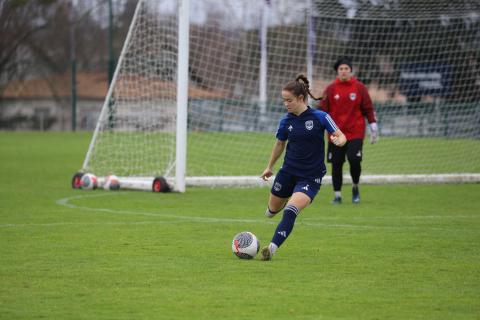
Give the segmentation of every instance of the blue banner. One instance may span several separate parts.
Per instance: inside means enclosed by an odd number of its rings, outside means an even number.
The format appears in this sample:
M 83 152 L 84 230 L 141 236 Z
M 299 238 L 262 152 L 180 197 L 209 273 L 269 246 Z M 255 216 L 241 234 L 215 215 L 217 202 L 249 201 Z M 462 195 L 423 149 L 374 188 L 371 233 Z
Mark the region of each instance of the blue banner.
M 437 96 L 441 97 L 451 95 L 452 79 L 452 70 L 451 65 L 427 63 L 410 63 L 401 65 L 400 69 L 399 86 L 400 91 L 408 97 L 431 96 Z

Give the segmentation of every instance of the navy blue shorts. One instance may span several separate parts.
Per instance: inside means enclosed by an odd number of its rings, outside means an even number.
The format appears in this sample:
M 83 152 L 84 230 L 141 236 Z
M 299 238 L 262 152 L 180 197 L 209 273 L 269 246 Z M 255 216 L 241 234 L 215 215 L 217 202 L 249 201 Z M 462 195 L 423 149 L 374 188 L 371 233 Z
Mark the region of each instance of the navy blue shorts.
M 312 203 L 315 197 L 320 189 L 323 174 L 319 177 L 313 178 L 309 178 L 299 177 L 286 172 L 280 169 L 276 176 L 271 189 L 271 193 L 276 196 L 282 198 L 289 198 L 293 193 L 297 192 L 301 192 L 305 194 L 310 198 Z

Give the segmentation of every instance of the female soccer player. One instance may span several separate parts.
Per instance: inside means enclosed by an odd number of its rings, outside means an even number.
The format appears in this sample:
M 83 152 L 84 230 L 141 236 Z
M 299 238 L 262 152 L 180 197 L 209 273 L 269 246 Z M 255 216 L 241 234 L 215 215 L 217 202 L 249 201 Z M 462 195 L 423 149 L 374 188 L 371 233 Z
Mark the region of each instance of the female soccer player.
M 277 140 L 274 145 L 267 167 L 261 175 L 262 180 L 266 180 L 273 175 L 272 168 L 287 146 L 283 165 L 277 174 L 272 187 L 266 214 L 270 219 L 283 209 L 284 213 L 282 218 L 277 227 L 270 244 L 261 250 L 261 260 L 271 260 L 273 255 L 291 233 L 296 219 L 301 210 L 308 206 L 313 200 L 320 188 L 322 179 L 326 171 L 324 160 L 324 134 L 325 128 L 330 135 L 330 139 L 335 145 L 342 146 L 346 143 L 346 138 L 328 114 L 322 111 L 310 108 L 307 104 L 308 95 L 316 99 L 310 92 L 308 79 L 303 75 L 299 75 L 295 80 L 288 83 L 282 88 L 282 97 L 288 113 L 281 119 L 276 135 Z
M 370 139 L 372 144 L 376 143 L 378 138 L 375 111 L 370 97 L 365 85 L 355 78 L 352 74 L 352 63 L 350 59 L 346 57 L 340 57 L 333 66 L 338 76 L 326 89 L 322 100 L 319 107 L 330 115 L 345 134 L 347 141 L 344 147 L 339 147 L 329 142 L 328 148 L 327 161 L 332 164 L 332 182 L 335 196 L 332 204 L 342 204 L 341 190 L 343 181 L 343 166 L 346 156 L 350 166 L 350 173 L 352 180 L 352 202 L 357 205 L 360 201 L 359 184 L 361 172 L 361 168 L 363 140 L 365 136 L 365 116 L 369 123 L 371 132 Z

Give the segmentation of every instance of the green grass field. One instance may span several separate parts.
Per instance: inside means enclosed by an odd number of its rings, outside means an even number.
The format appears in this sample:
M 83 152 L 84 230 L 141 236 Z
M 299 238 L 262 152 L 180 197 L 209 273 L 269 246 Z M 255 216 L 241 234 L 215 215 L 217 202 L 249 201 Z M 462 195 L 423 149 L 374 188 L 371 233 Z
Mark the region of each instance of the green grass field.
M 91 134 L 81 133 L 8 133 L 0 132 L 0 319 L 338 319 L 480 319 L 480 184 L 454 185 L 414 185 L 362 186 L 362 204 L 355 206 L 349 203 L 336 207 L 329 204 L 332 195 L 331 186 L 324 186 L 312 206 L 301 213 L 291 236 L 271 262 L 238 260 L 231 252 L 231 239 L 238 231 L 253 231 L 264 245 L 268 243 L 279 219 L 269 220 L 263 216 L 269 189 L 221 189 L 193 188 L 184 194 L 155 194 L 147 192 L 121 191 L 117 192 L 72 190 L 69 185 L 72 174 L 81 166 Z M 346 188 L 345 199 L 351 194 Z

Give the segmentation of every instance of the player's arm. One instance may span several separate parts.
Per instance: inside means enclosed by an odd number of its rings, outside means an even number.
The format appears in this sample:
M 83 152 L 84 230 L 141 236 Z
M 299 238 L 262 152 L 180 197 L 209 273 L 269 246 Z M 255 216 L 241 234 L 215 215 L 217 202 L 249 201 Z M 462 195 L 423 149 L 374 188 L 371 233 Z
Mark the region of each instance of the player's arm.
M 361 108 L 362 114 L 366 117 L 369 124 L 370 130 L 370 143 L 375 144 L 378 140 L 378 129 L 377 122 L 375 114 L 375 110 L 371 99 L 367 89 L 363 84 L 359 87 L 362 97 L 362 102 L 360 106 Z
M 346 137 L 343 133 L 338 127 L 332 118 L 328 114 L 324 113 L 323 113 L 320 119 L 328 132 L 330 136 L 329 137 L 330 141 L 334 144 L 338 146 L 344 146 L 347 141 Z
M 260 177 L 265 181 L 267 181 L 269 177 L 273 176 L 273 167 L 278 159 L 280 157 L 284 150 L 286 145 L 286 139 L 285 141 L 279 140 L 277 140 L 274 145 L 272 151 L 267 167 L 264 171 Z
M 374 107 L 370 96 L 368 92 L 368 89 L 362 84 L 358 84 L 358 88 L 361 94 L 362 100 L 360 107 L 362 113 L 367 119 L 369 124 L 370 123 L 376 123 L 376 120 Z
M 340 129 L 338 129 L 332 133 L 330 139 L 332 142 L 334 144 L 341 147 L 342 146 L 347 142 L 346 136 L 344 135 Z

